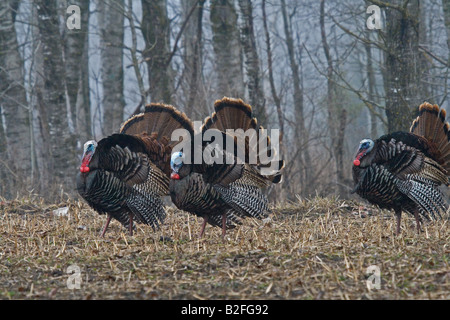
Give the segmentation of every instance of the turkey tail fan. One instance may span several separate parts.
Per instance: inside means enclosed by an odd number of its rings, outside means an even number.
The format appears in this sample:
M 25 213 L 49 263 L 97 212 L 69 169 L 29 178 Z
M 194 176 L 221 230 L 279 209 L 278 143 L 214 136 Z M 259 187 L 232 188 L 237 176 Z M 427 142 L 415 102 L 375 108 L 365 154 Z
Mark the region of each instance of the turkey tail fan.
M 140 114 L 135 115 L 130 118 L 123 123 L 120 128 L 119 131 L 120 134 L 135 135 L 137 135 L 147 131 L 148 126 L 146 122 L 144 120 L 144 113 L 140 113 Z
M 245 158 L 244 162 L 249 163 L 256 164 L 262 167 L 271 165 L 270 163 L 263 165 L 259 156 L 255 156 L 263 154 L 270 155 L 273 159 L 275 150 L 271 144 L 270 138 L 262 126 L 258 126 L 257 119 L 252 116 L 252 107 L 239 99 L 225 97 L 216 101 L 214 105 L 214 113 L 205 119 L 204 123 L 201 129 L 202 133 L 209 129 L 216 129 L 228 133 L 227 130 L 234 130 L 233 134 L 235 142 L 235 155 L 239 155 L 237 151 L 240 147 L 240 141 L 245 141 L 243 153 L 245 154 Z M 253 132 L 248 130 L 253 128 Z M 255 159 L 250 157 L 254 155 Z M 280 169 L 285 165 L 283 164 Z
M 206 118 L 202 127 L 202 132 L 214 128 L 224 132 L 228 129 L 243 129 L 244 131 L 250 128 L 257 129 L 257 123 L 256 119 L 252 117 L 252 107 L 244 102 L 240 99 L 236 99 L 225 97 L 220 100 L 217 100 L 214 105 L 214 113 L 210 116 Z
M 234 155 L 245 155 L 246 158 L 242 160 L 248 162 L 249 147 L 249 143 L 245 143 L 245 149 L 238 151 L 242 146 L 238 141 L 250 127 L 256 129 L 256 119 L 252 118 L 252 107 L 239 99 L 225 97 L 220 100 L 216 100 L 214 104 L 214 110 L 213 114 L 205 119 L 201 131 L 203 135 L 208 130 L 215 129 L 225 133 L 228 130 L 232 130 L 235 132 L 231 135 L 234 139 Z M 235 131 L 239 129 L 243 130 L 242 135 Z M 248 139 L 244 135 L 243 139 Z
M 155 135 L 157 140 L 165 139 L 170 142 L 173 131 L 177 129 L 184 129 L 193 134 L 194 131 L 192 122 L 185 114 L 179 111 L 173 106 L 160 103 L 151 103 L 150 105 L 146 105 L 145 110 L 143 113 L 134 116 L 121 125 L 120 133 L 132 135 L 139 135 L 146 132 L 149 135 Z M 169 144 L 173 146 L 179 142 L 175 141 Z
M 450 126 L 448 122 L 446 122 L 446 111 L 438 106 L 426 102 L 419 106 L 419 116 L 414 120 L 410 129 L 410 132 L 423 137 L 434 144 L 438 155 L 435 160 L 450 174 Z

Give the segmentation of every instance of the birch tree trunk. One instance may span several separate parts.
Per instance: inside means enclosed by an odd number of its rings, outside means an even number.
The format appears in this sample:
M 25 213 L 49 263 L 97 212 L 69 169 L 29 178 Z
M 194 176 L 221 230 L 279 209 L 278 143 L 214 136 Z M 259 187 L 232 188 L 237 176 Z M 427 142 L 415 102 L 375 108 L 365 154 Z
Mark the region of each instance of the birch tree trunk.
M 149 85 L 150 97 L 153 102 L 163 102 L 169 104 L 173 102 L 174 84 L 174 73 L 168 60 L 170 53 L 170 23 L 167 12 L 167 0 L 142 0 L 142 7 L 143 11 L 141 27 L 146 46 L 143 54 L 147 64 L 148 68 Z
M 12 191 L 27 185 L 30 181 L 31 157 L 29 114 L 29 110 L 24 86 L 23 67 L 23 62 L 18 50 L 18 44 L 14 25 L 15 19 L 15 10 L 18 8 L 19 1 L 0 1 L 0 104 L 1 108 L 0 119 L 2 123 L 2 130 L 5 140 L 1 142 L 0 153 L 3 149 L 4 156 L 0 158 L 0 169 L 12 177 L 13 185 L 9 186 Z
M 237 25 L 237 14 L 235 9 L 233 0 L 211 0 L 211 10 L 210 17 L 213 34 L 213 45 L 215 56 L 215 66 L 217 75 L 218 85 L 216 96 L 218 98 L 225 96 L 229 96 L 237 98 L 243 98 L 244 93 L 244 89 L 241 48 L 239 38 L 239 31 Z
M 2 181 L 2 183 L 0 183 L 0 196 L 4 196 L 8 197 L 12 196 L 11 192 L 12 188 L 11 189 L 10 175 L 3 163 L 1 164 L 0 165 L 0 181 Z M 7 159 L 8 157 L 6 151 L 7 146 L 6 141 L 6 137 L 3 125 L 3 121 L 0 121 L 0 157 L 2 159 Z M 0 103 L 0 120 L 1 120 L 2 109 Z
M 102 104 L 103 106 L 103 134 L 106 136 L 118 131 L 120 126 L 123 121 L 123 114 L 125 103 L 123 93 L 123 83 L 124 79 L 123 72 L 124 16 L 124 0 L 105 1 L 99 0 L 98 5 L 100 35 L 102 80 L 103 94 Z
M 249 101 L 253 108 L 254 114 L 257 118 L 259 123 L 266 127 L 267 119 L 264 95 L 262 87 L 262 77 L 260 69 L 260 63 L 256 45 L 254 29 L 252 0 L 239 0 L 239 4 L 242 18 L 241 33 L 241 40 L 244 51 L 245 57 L 246 75 L 247 73 L 248 83 Z
M 77 163 L 76 144 L 76 140 L 73 135 L 69 133 L 68 118 L 68 110 L 66 102 L 66 95 L 65 72 L 62 55 L 63 51 L 63 46 L 59 26 L 58 16 L 56 6 L 56 2 L 40 0 L 35 2 L 37 10 L 37 23 L 39 31 L 39 39 L 42 51 L 38 52 L 42 55 L 42 69 L 35 75 L 43 77 L 43 87 L 38 89 L 38 104 L 40 108 L 41 125 L 48 125 L 43 136 L 49 137 L 49 154 L 45 155 L 43 161 L 47 162 L 49 172 L 43 174 L 48 174 L 50 185 L 61 184 L 66 190 L 73 189 L 73 180 L 75 173 L 75 167 Z

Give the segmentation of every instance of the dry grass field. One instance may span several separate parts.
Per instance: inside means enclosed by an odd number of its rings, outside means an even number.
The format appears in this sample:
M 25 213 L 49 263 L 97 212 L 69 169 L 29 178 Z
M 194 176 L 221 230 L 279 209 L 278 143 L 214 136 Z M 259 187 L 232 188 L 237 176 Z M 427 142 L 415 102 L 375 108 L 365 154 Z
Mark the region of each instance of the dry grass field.
M 0 202 L 0 298 L 5 299 L 184 299 L 248 299 L 257 300 L 290 299 L 450 299 L 449 241 L 450 237 L 448 216 L 440 221 L 425 224 L 421 235 L 415 233 L 414 218 L 404 215 L 401 236 L 394 236 L 395 218 L 392 212 L 382 211 L 355 202 L 332 199 L 317 198 L 275 207 L 273 215 L 264 221 L 246 220 L 242 226 L 227 232 L 226 240 L 222 242 L 220 229 L 208 226 L 203 239 L 197 238 L 202 220 L 169 207 L 166 222 L 156 233 L 149 226 L 139 225 L 131 238 L 122 226 L 113 220 L 104 239 L 99 236 L 106 217 L 98 215 L 83 202 L 70 200 L 49 206 L 39 199 L 30 198 Z M 366 269 L 374 264 L 380 272 L 380 288 L 367 289 L 367 279 L 372 276 Z M 75 267 L 75 273 L 68 272 L 70 266 Z M 77 277 L 81 280 L 77 289 L 75 281 Z

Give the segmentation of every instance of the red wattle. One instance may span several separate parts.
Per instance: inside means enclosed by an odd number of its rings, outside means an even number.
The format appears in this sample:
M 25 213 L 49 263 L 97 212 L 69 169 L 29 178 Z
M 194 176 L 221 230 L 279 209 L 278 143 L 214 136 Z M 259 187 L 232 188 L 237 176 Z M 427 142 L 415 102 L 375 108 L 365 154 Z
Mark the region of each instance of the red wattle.
M 81 166 L 80 168 L 80 172 L 85 173 L 89 172 L 90 171 L 89 167 L 85 166 Z
M 358 166 L 360 165 L 360 160 L 356 159 L 353 161 L 353 165 Z
M 175 180 L 179 180 L 180 178 L 179 174 L 174 172 L 172 172 L 170 178 Z

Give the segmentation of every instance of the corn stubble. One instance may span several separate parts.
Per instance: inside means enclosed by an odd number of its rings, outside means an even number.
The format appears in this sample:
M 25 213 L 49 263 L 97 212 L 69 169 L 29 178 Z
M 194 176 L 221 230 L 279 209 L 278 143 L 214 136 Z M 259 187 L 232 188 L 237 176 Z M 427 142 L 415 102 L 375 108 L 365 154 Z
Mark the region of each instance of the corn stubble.
M 417 236 L 413 218 L 403 219 L 401 236 L 395 236 L 395 220 L 392 213 L 359 203 L 328 198 L 315 198 L 276 205 L 270 218 L 261 221 L 249 220 L 228 233 L 224 242 L 215 228 L 207 228 L 202 239 L 197 238 L 201 225 L 200 219 L 181 211 L 168 207 L 166 223 L 155 233 L 148 226 L 138 225 L 135 233 L 131 238 L 119 223 L 111 223 L 110 230 L 103 239 L 99 236 L 106 217 L 98 215 L 83 202 L 72 200 L 50 205 L 39 199 L 31 198 L 0 202 L 0 298 L 5 299 L 279 299 L 450 299 L 449 260 L 450 256 L 449 241 L 448 214 L 441 220 L 423 224 L 423 233 Z M 380 289 L 368 289 L 367 281 L 371 274 L 366 269 L 374 264 L 381 272 Z M 75 274 L 67 272 L 68 266 L 79 266 L 80 289 L 68 289 L 68 283 Z

